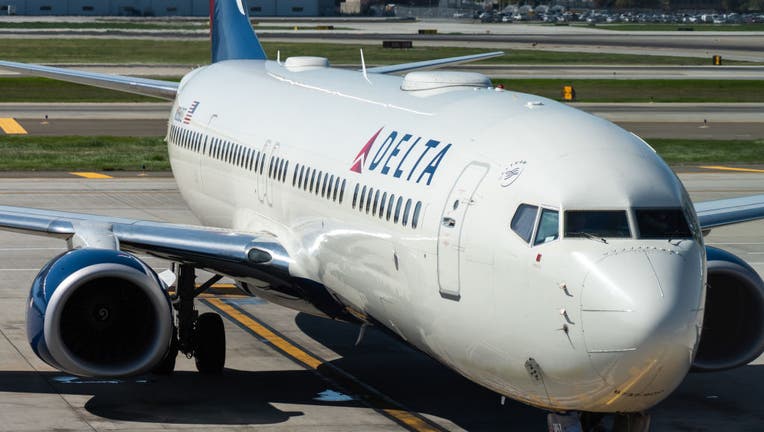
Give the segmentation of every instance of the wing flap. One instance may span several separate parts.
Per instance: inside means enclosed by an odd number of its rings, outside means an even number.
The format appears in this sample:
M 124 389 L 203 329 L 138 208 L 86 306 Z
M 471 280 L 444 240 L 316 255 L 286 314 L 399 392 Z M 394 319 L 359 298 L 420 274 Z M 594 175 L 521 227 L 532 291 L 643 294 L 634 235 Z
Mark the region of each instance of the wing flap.
M 368 68 L 366 73 L 388 74 L 413 71 L 417 70 L 434 69 L 447 66 L 472 62 L 504 55 L 503 51 L 492 52 L 470 55 L 431 60 L 407 63 L 395 65 L 383 66 Z
M 97 73 L 79 71 L 62 68 L 5 61 L 0 61 L 0 67 L 9 70 L 25 74 L 98 87 L 170 100 L 174 100 L 178 89 L 179 83 L 167 81 Z
M 749 196 L 725 199 L 695 203 L 695 209 L 702 229 L 705 230 L 717 227 L 750 221 L 764 218 L 764 195 Z

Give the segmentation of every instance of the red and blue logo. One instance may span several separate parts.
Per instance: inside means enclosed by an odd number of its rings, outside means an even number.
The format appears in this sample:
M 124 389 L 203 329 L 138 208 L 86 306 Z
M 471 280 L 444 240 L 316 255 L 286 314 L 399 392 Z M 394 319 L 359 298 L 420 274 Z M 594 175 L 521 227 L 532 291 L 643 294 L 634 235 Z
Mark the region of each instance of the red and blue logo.
M 408 182 L 412 181 L 418 183 L 425 181 L 428 186 L 436 173 L 440 164 L 452 146 L 451 142 L 444 145 L 442 141 L 433 139 L 427 139 L 415 134 L 398 132 L 394 130 L 390 132 L 376 151 L 373 158 L 369 159 L 369 155 L 384 127 L 378 130 L 365 144 L 353 161 L 350 171 L 362 174 L 364 167 L 369 171 L 391 176 Z
M 368 141 L 361 150 L 356 157 L 350 170 L 357 173 L 362 173 L 362 169 L 365 164 L 367 158 L 371 148 L 379 135 L 383 128 L 380 128 Z

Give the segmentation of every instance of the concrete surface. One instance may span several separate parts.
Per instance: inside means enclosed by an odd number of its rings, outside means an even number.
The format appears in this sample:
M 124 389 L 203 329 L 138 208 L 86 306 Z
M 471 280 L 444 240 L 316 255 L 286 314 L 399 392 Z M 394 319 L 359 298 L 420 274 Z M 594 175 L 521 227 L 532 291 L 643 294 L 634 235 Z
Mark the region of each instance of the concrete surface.
M 312 431 L 401 430 L 401 426 L 383 413 L 393 403 L 435 424 L 434 430 L 546 430 L 544 412 L 510 401 L 501 407 L 498 396 L 473 384 L 426 357 L 372 329 L 359 347 L 353 347 L 358 329 L 348 325 L 314 318 L 254 299 L 233 298 L 226 300 L 262 321 L 309 352 L 327 361 L 316 373 L 288 360 L 258 339 L 226 319 L 228 368 L 221 377 L 200 376 L 194 372 L 193 362 L 179 357 L 179 372 L 170 377 L 148 376 L 114 382 L 107 380 L 77 380 L 52 370 L 35 357 L 25 339 L 24 311 L 29 285 L 41 265 L 64 249 L 61 241 L 0 231 L 0 431 L 95 430 L 223 430 Z M 180 198 L 172 178 L 127 178 L 100 180 L 26 177 L 0 180 L 0 204 L 32 206 L 188 223 L 196 221 Z M 653 410 L 654 431 L 756 431 L 761 429 L 764 370 L 761 358 L 749 366 L 722 373 L 690 375 L 675 393 Z M 764 192 L 764 174 L 700 172 L 680 175 L 695 199 L 710 199 Z M 755 222 L 712 231 L 707 242 L 729 249 L 751 263 L 758 272 L 764 272 L 764 222 Z M 319 400 L 328 389 L 343 393 L 322 375 L 322 368 L 339 368 L 388 398 L 371 407 L 352 399 L 338 397 Z M 159 271 L 168 264 L 151 258 L 144 259 Z

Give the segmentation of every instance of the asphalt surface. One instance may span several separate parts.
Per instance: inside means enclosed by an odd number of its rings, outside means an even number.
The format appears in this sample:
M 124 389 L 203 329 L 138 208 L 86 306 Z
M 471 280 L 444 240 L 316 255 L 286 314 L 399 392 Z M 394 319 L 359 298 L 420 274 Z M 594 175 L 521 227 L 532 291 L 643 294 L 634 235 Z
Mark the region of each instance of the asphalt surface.
M 1 431 L 96 430 L 152 430 L 175 431 L 194 429 L 292 431 L 491 430 L 527 431 L 546 430 L 545 413 L 510 400 L 502 407 L 498 395 L 477 386 L 417 352 L 371 328 L 359 347 L 354 347 L 358 328 L 300 314 L 256 299 L 231 296 L 229 292 L 205 298 L 202 311 L 217 304 L 249 315 L 320 360 L 317 370 L 295 363 L 228 313 L 225 319 L 228 344 L 226 371 L 219 378 L 195 374 L 193 362 L 180 356 L 177 373 L 171 377 L 146 376 L 123 380 L 76 379 L 50 369 L 33 354 L 26 340 L 24 318 L 28 287 L 41 265 L 64 249 L 63 241 L 0 231 L 0 420 Z M 184 223 L 197 222 L 178 195 L 173 178 L 123 178 L 112 180 L 91 180 L 67 178 L 26 178 L 0 180 L 0 204 L 42 207 Z M 759 431 L 764 412 L 764 387 L 755 384 L 764 380 L 764 368 L 761 357 L 754 364 L 727 372 L 689 375 L 679 389 L 652 411 L 654 431 Z M 764 192 L 764 174 L 707 172 L 681 175 L 694 199 L 710 199 Z M 712 231 L 706 241 L 731 250 L 752 264 L 757 271 L 764 272 L 764 222 L 755 222 Z M 146 257 L 146 262 L 160 271 L 168 266 L 166 262 Z M 388 412 L 407 414 L 411 425 L 394 420 Z M 336 380 L 338 370 L 353 377 L 355 384 Z M 377 398 L 358 399 L 373 392 Z
M 597 104 L 575 103 L 574 106 L 612 121 L 641 136 L 649 138 L 729 139 L 764 139 L 764 104 Z M 167 121 L 171 105 L 166 103 L 120 104 L 0 104 L 0 118 L 15 118 L 30 135 L 73 135 L 94 136 L 103 135 L 126 136 L 161 136 L 166 133 Z
M 156 120 L 152 119 L 138 120 L 124 120 L 118 119 L 98 120 L 69 119 L 42 121 L 35 119 L 17 119 L 30 135 L 47 136 L 77 135 L 82 136 L 134 136 L 138 137 L 155 136 L 164 136 L 167 129 L 167 120 Z M 728 140 L 737 139 L 745 140 L 756 139 L 764 139 L 764 123 L 722 122 L 703 123 L 701 118 L 694 122 L 642 122 L 620 121 L 614 122 L 625 129 L 645 138 L 672 138 Z
M 507 49 L 511 48 L 560 51 L 602 52 L 699 57 L 721 55 L 726 59 L 746 61 L 764 62 L 764 32 L 676 32 L 611 31 L 598 28 L 517 24 L 483 24 L 470 21 L 457 21 L 423 20 L 415 22 L 342 22 L 336 30 L 318 31 L 307 29 L 299 30 L 300 26 L 307 27 L 304 22 L 279 21 L 280 29 L 255 29 L 262 40 L 271 41 L 327 41 L 356 44 L 377 44 L 384 40 L 412 40 L 415 46 L 434 46 L 443 45 Z M 49 38 L 53 37 L 82 38 L 198 39 L 208 38 L 207 30 L 116 30 L 6 29 L 0 31 L 0 38 Z M 436 29 L 438 34 L 418 34 L 419 29 Z M 313 21 L 307 26 L 316 26 L 336 23 Z
M 698 65 L 694 66 L 636 65 L 536 65 L 487 65 L 478 62 L 452 67 L 448 70 L 475 72 L 482 73 L 493 78 L 580 79 L 668 79 L 672 80 L 693 79 L 716 80 L 764 80 L 764 66 L 735 65 L 731 66 Z M 82 71 L 144 77 L 180 77 L 194 69 L 189 65 L 156 65 L 80 64 L 49 64 Z M 359 64 L 335 64 L 331 66 L 349 69 L 359 69 Z M 13 72 L 0 70 L 0 76 L 16 77 L 23 75 Z M 372 63 L 375 59 L 367 58 L 368 67 L 379 66 Z M 511 53 L 505 57 L 507 61 L 511 61 Z

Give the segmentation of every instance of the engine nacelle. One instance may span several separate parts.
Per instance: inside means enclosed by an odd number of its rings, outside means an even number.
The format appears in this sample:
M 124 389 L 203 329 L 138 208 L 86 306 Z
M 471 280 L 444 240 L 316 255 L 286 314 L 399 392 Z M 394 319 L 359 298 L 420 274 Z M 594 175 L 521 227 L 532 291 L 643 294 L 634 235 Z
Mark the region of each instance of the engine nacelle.
M 703 328 L 697 354 L 692 366 L 695 371 L 720 371 L 745 365 L 757 358 L 764 350 L 764 282 L 754 269 L 740 258 L 726 251 L 712 247 L 707 247 L 708 279 Z
M 27 334 L 30 345 L 38 356 L 49 365 L 68 373 L 81 376 L 112 377 L 127 376 L 146 372 L 160 361 L 168 350 L 173 332 L 173 319 L 171 302 L 155 272 L 132 254 L 114 250 L 87 248 L 69 251 L 53 259 L 43 267 L 35 279 L 31 288 L 27 312 Z

